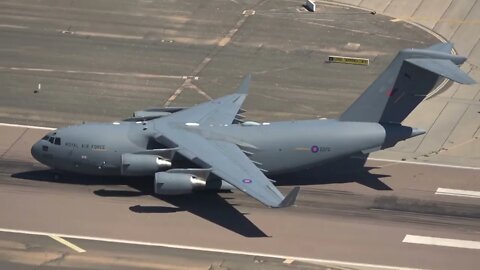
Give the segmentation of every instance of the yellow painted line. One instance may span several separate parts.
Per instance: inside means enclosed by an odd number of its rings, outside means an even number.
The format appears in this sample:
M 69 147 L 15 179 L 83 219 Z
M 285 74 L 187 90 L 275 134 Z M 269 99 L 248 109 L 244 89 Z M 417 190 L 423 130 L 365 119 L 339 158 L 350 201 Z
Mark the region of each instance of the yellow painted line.
M 49 234 L 51 235 L 47 235 L 51 238 L 68 247 L 74 250 L 79 253 L 83 253 L 87 251 L 83 249 L 68 241 L 56 235 L 52 234 Z
M 288 258 L 284 260 L 283 263 L 286 264 L 292 264 L 295 260 L 292 258 Z

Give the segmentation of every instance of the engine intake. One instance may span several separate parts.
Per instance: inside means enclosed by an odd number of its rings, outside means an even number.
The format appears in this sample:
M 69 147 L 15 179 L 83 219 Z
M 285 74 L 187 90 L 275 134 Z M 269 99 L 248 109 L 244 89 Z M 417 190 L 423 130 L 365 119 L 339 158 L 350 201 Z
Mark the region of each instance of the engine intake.
M 163 172 L 155 173 L 155 193 L 161 195 L 175 195 L 190 194 L 196 190 L 200 190 L 204 189 L 206 185 L 206 181 L 194 175 L 186 173 L 175 173 Z
M 170 168 L 172 164 L 170 161 L 166 160 L 159 156 L 154 155 L 142 154 L 131 154 L 127 153 L 122 155 L 122 159 L 121 174 L 127 176 L 140 176 L 151 175 L 156 172 Z

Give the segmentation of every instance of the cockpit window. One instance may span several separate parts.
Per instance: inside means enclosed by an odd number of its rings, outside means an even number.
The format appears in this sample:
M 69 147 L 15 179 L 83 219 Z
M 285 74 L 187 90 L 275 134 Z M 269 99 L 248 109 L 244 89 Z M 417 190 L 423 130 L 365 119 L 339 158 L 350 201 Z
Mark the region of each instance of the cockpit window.
M 47 135 L 43 137 L 42 140 L 44 140 L 48 141 L 50 137 L 50 136 Z
M 50 137 L 49 140 L 50 143 L 53 143 L 55 138 L 54 137 Z
M 54 141 L 54 144 L 59 145 L 61 145 L 61 138 L 57 137 L 56 137 Z

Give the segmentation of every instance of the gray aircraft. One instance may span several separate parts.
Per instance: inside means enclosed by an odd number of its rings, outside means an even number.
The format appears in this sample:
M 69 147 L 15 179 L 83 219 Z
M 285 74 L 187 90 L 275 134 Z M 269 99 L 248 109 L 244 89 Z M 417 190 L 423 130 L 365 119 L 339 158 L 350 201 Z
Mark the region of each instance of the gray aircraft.
M 394 146 L 397 142 L 426 133 L 422 130 L 400 124 L 435 86 L 440 76 L 464 84 L 476 83 L 457 66 L 467 61 L 465 57 L 451 54 L 453 45 L 440 43 L 425 49 L 407 49 L 400 51 L 393 61 L 379 77 L 337 120 L 326 120 L 321 119 L 264 123 L 243 121 L 241 106 L 247 95 L 251 76 L 246 77 L 236 93 L 187 108 L 160 108 L 136 112 L 133 117 L 119 122 L 82 124 L 58 129 L 50 133 L 32 146 L 31 154 L 40 162 L 56 170 L 95 175 L 154 176 L 155 193 L 162 195 L 188 194 L 198 190 L 239 189 L 269 207 L 285 207 L 293 204 L 299 191 L 297 186 L 285 196 L 273 185 L 274 181 L 265 176 L 308 168 L 325 162 L 360 153 L 366 154 Z

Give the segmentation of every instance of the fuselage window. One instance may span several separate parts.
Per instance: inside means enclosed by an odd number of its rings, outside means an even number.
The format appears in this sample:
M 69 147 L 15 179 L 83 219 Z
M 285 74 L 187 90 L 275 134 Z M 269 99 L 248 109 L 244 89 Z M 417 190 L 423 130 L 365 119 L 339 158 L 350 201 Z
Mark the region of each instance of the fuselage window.
M 61 140 L 58 136 L 57 138 L 55 138 L 54 144 L 59 145 L 61 145 Z
M 54 139 L 56 139 L 54 137 L 50 137 L 49 140 L 50 143 L 54 143 Z
M 44 140 L 48 141 L 50 137 L 47 135 L 43 137 L 42 140 Z

